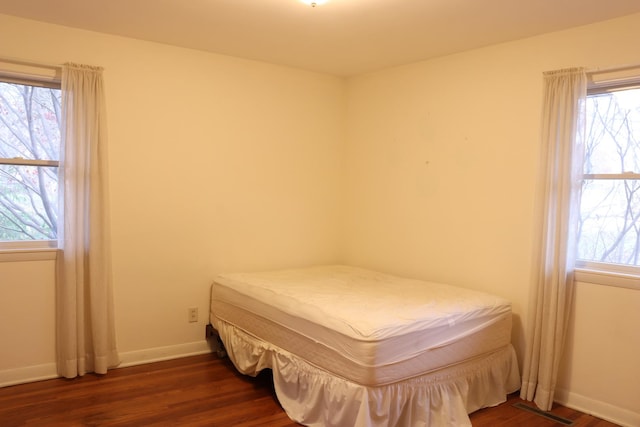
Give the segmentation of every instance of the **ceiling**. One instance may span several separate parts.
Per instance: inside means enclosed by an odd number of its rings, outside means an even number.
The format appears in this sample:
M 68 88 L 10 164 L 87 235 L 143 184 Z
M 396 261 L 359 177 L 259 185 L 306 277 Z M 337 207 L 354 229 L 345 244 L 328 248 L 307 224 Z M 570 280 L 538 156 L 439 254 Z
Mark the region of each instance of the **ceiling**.
M 324 4 L 312 7 L 296 0 L 0 0 L 0 13 L 46 22 L 229 55 L 344 76 L 359 74 L 388 67 L 605 20 L 640 12 L 640 1 L 634 0 L 329 0 Z

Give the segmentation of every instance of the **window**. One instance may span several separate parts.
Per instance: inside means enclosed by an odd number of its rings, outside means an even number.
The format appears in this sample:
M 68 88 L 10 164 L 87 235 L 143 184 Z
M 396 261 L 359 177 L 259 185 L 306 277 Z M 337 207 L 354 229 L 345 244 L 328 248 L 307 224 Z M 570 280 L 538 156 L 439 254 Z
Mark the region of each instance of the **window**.
M 603 88 L 589 88 L 586 104 L 586 123 L 584 163 L 584 176 L 582 187 L 578 239 L 578 266 L 588 269 L 615 273 L 629 276 L 640 275 L 640 85 L 628 85 Z
M 0 248 L 24 248 L 55 247 L 58 213 L 58 167 L 61 136 L 61 92 L 59 83 L 44 84 L 38 81 L 21 78 L 3 78 L 0 73 Z

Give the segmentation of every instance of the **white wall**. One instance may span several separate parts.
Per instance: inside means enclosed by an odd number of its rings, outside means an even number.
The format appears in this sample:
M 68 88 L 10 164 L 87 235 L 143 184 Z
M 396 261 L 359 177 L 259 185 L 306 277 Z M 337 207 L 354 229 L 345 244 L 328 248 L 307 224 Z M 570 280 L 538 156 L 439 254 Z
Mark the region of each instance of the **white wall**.
M 512 300 L 515 314 L 514 343 L 522 362 L 529 293 L 534 230 L 533 217 L 539 150 L 539 129 L 542 94 L 542 72 L 571 66 L 608 67 L 640 63 L 640 52 L 631 42 L 640 38 L 640 14 L 622 19 L 500 45 L 354 77 L 348 83 L 344 248 L 344 259 L 353 264 L 492 292 Z M 599 414 L 629 425 L 640 425 L 640 379 L 638 317 L 640 292 L 599 286 L 597 298 L 588 284 L 577 286 L 573 330 L 559 388 L 561 401 L 591 412 L 597 402 Z M 598 319 L 611 327 L 591 327 L 596 321 L 581 323 L 591 313 L 600 313 Z
M 108 117 L 114 286 L 118 345 L 125 364 L 209 350 L 203 337 L 208 317 L 209 287 L 218 272 L 272 268 L 336 261 L 339 225 L 338 205 L 342 170 L 344 79 L 256 62 L 38 23 L 0 15 L 0 56 L 60 64 L 67 61 L 104 66 Z M 0 384 L 11 383 L 16 376 L 41 377 L 43 364 L 53 375 L 53 261 L 0 262 Z M 199 323 L 188 323 L 187 308 L 199 308 Z M 34 321 L 40 316 L 44 317 L 37 328 Z

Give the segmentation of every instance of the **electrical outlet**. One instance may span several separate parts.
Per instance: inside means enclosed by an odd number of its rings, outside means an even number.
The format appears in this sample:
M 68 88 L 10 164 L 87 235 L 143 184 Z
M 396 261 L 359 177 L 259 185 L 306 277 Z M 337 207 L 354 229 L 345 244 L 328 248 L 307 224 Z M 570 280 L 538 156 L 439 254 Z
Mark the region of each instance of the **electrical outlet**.
M 188 321 L 191 322 L 197 322 L 198 320 L 198 309 L 197 307 L 193 307 L 188 309 Z

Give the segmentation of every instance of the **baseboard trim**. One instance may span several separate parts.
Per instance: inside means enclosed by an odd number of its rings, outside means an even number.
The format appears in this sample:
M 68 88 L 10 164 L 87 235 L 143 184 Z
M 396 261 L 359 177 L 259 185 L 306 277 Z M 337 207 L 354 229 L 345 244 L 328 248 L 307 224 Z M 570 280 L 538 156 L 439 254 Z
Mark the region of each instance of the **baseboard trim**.
M 49 363 L 43 364 L 4 370 L 0 371 L 0 387 L 4 387 L 14 385 L 51 379 L 59 377 L 58 376 L 55 363 Z
M 557 389 L 555 395 L 555 401 L 562 405 L 570 408 L 605 420 L 619 425 L 623 427 L 631 427 L 640 426 L 640 413 L 636 413 L 626 409 L 622 408 L 575 393 L 570 392 L 566 390 Z
M 197 355 L 210 353 L 216 350 L 205 340 L 194 342 L 174 345 L 120 353 L 121 362 L 117 368 L 121 368 Z M 0 387 L 15 385 L 57 378 L 56 363 L 48 363 L 46 364 L 36 365 L 4 370 L 0 371 Z
M 121 364 L 117 366 L 120 368 L 156 362 L 197 355 L 213 352 L 211 344 L 205 340 L 194 342 L 174 345 L 120 353 Z

